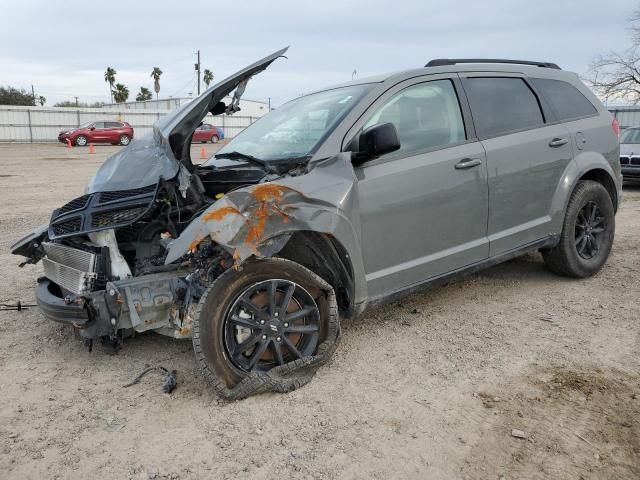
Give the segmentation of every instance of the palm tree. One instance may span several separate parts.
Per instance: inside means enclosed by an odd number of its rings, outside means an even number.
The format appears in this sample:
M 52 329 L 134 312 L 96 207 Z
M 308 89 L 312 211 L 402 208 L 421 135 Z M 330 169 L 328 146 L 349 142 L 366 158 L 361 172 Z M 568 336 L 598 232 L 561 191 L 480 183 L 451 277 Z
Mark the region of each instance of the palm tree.
M 154 80 L 154 90 L 156 94 L 156 99 L 158 99 L 158 95 L 160 90 L 160 78 L 163 72 L 162 71 L 159 67 L 154 67 L 152 71 L 151 76 Z
M 119 103 L 126 102 L 129 96 L 129 89 L 124 85 L 119 83 L 115 85 L 115 87 L 113 91 L 113 98 L 115 99 L 116 103 Z
M 109 84 L 110 88 L 111 103 L 113 103 L 113 89 L 116 78 L 116 73 L 117 73 L 115 69 L 111 67 L 107 67 L 107 68 L 104 74 L 104 80 Z
M 205 69 L 204 72 L 203 76 L 203 80 L 207 87 L 209 87 L 210 84 L 214 78 L 214 76 L 212 72 L 208 69 Z
M 137 95 L 136 97 L 136 101 L 144 101 L 151 100 L 152 98 L 152 94 L 150 90 L 148 88 L 144 87 L 140 87 L 140 91 Z

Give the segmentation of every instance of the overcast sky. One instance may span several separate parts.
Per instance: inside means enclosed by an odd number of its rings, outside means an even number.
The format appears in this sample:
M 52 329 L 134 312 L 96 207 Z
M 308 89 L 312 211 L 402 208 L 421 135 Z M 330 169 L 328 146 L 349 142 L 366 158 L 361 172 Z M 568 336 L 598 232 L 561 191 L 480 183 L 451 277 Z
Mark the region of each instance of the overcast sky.
M 163 69 L 160 97 L 195 95 L 194 52 L 200 48 L 202 65 L 215 73 L 216 81 L 288 44 L 288 60 L 279 60 L 250 83 L 244 97 L 259 99 L 270 97 L 275 106 L 295 96 L 328 85 L 350 80 L 354 68 L 360 77 L 425 65 L 429 59 L 441 57 L 496 57 L 553 61 L 565 69 L 584 74 L 595 55 L 614 49 L 620 50 L 629 45 L 628 18 L 639 3 L 632 0 L 533 1 L 511 0 L 458 1 L 400 0 L 335 1 L 271 0 L 171 2 L 163 0 L 126 2 L 101 0 L 70 1 L 0 0 L 0 84 L 30 89 L 32 83 L 37 94 L 46 96 L 49 105 L 61 100 L 70 100 L 76 95 L 84 102 L 109 101 L 109 90 L 103 78 L 107 65 L 117 69 L 117 82 L 128 85 L 132 101 L 141 85 L 153 89 L 150 73 L 154 65 Z

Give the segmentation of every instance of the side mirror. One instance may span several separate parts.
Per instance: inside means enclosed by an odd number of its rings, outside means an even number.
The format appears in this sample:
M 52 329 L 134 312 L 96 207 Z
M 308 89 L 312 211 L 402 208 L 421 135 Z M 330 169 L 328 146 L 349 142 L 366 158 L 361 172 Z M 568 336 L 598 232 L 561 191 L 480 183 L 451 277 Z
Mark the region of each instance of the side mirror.
M 382 155 L 398 150 L 401 146 L 400 142 L 398 138 L 397 131 L 393 123 L 385 123 L 372 126 L 364 130 L 361 134 L 358 141 L 359 147 L 359 151 L 354 153 L 353 159 L 356 164 L 362 163 L 365 161 L 376 158 Z
M 95 126 L 91 126 L 90 128 L 90 132 L 91 131 L 95 130 L 96 127 Z

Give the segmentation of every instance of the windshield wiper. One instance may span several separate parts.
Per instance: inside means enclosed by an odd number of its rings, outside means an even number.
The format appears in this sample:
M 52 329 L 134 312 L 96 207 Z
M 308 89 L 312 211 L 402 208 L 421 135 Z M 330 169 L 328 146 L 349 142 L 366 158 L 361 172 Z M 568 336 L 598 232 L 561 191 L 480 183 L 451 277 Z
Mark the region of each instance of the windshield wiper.
M 254 156 L 236 151 L 229 152 L 220 154 L 213 155 L 215 158 L 228 159 L 232 160 L 245 161 L 249 163 L 255 164 L 265 169 L 271 170 L 267 162 Z

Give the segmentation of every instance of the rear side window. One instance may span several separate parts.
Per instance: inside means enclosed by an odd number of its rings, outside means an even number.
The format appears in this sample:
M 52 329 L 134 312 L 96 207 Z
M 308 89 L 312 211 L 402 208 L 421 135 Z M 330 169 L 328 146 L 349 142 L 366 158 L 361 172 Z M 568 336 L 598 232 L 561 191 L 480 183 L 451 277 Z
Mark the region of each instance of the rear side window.
M 536 96 L 525 82 L 519 78 L 507 78 L 475 77 L 466 79 L 465 88 L 471 108 L 474 121 L 478 135 L 482 137 L 492 137 L 512 131 L 537 127 L 544 124 L 544 119 Z
M 121 128 L 123 125 L 119 122 L 105 122 L 105 128 Z
M 552 109 L 558 117 L 558 120 L 565 120 L 578 118 L 596 114 L 597 110 L 591 102 L 576 88 L 572 85 L 564 81 L 548 79 L 530 78 L 531 81 L 535 87 L 550 104 Z

